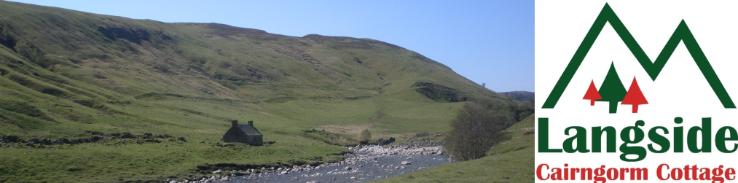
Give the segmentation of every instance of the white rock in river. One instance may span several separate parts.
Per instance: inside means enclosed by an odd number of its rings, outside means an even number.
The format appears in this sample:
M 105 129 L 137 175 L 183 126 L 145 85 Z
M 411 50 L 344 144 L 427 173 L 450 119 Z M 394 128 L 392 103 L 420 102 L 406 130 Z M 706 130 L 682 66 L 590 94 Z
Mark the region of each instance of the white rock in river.
M 406 161 L 401 161 L 401 165 L 410 165 L 411 163 L 412 162 Z

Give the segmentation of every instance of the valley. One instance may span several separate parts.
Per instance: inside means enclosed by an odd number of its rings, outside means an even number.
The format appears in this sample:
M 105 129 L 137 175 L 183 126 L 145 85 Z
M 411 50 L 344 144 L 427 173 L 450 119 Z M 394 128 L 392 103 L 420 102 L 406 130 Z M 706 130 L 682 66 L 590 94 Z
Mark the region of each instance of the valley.
M 371 39 L 316 35 L 297 37 L 272 34 L 265 31 L 211 23 L 167 23 L 150 20 L 140 20 L 11 2 L 0 2 L 0 128 L 0 149 L 0 182 L 118 182 L 194 178 L 211 172 L 200 172 L 197 167 L 212 164 L 231 164 L 248 165 L 271 164 L 300 165 L 340 161 L 346 150 L 345 145 L 356 145 L 359 130 L 371 131 L 371 140 L 393 137 L 399 144 L 412 142 L 419 137 L 438 143 L 458 110 L 466 100 L 484 99 L 510 109 L 510 115 L 522 120 L 532 110 L 528 103 L 517 101 L 484 88 L 456 73 L 451 69 L 416 52 L 391 44 Z M 270 144 L 259 146 L 221 143 L 221 138 L 230 125 L 230 120 L 252 121 Z

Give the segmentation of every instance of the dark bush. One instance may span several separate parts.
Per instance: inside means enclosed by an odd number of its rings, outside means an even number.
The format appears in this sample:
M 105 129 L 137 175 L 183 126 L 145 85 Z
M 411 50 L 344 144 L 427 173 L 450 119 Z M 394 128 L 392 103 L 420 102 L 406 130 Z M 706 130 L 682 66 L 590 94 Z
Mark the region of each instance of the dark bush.
M 483 157 L 490 148 L 495 144 L 500 141 L 501 135 L 503 130 L 508 127 L 514 122 L 514 118 L 508 106 L 496 103 L 474 102 L 468 102 L 462 108 L 456 118 L 452 123 L 452 129 L 444 144 L 446 149 L 454 159 L 461 160 L 468 160 Z
M 87 130 L 85 131 L 87 134 L 94 135 L 104 135 L 104 134 L 103 132 L 95 131 Z
M 104 76 L 106 75 L 100 72 L 95 72 L 93 75 L 94 78 L 99 79 L 108 79 L 107 76 Z
M 71 172 L 75 172 L 80 171 L 83 169 L 77 166 L 68 166 L 66 170 Z
M 171 71 L 170 67 L 168 65 L 162 64 L 156 64 L 152 67 L 159 72 L 164 73 L 170 73 Z
M 136 138 L 136 136 L 128 132 L 124 132 L 118 137 L 123 138 L 125 139 L 126 138 L 130 139 L 135 138 Z
M 395 142 L 397 140 L 393 137 L 388 137 L 390 138 L 380 138 L 378 139 L 376 144 L 379 145 L 387 145 Z
M 7 48 L 12 50 L 15 51 L 15 47 L 17 42 L 15 38 L 7 34 L 3 31 L 1 27 L 0 28 L 0 45 L 7 47 Z
M 418 93 L 422 94 L 430 99 L 437 101 L 446 102 L 459 102 L 468 100 L 466 96 L 456 89 L 452 88 L 442 85 L 429 82 L 415 82 L 412 86 Z
M 22 142 L 22 139 L 18 136 L 12 135 L 9 135 L 5 136 L 0 136 L 0 143 L 15 143 Z
M 360 144 L 368 144 L 371 139 L 371 134 L 369 130 L 368 129 L 364 129 L 360 134 L 358 139 Z
M 143 29 L 128 28 L 120 27 L 98 27 L 98 31 L 102 34 L 109 39 L 114 40 L 122 39 L 133 43 L 140 44 L 144 41 L 150 41 L 150 33 Z
M 50 88 L 42 88 L 40 92 L 50 95 L 59 97 L 64 96 L 65 93 L 61 90 L 60 89 L 52 88 L 48 87 Z

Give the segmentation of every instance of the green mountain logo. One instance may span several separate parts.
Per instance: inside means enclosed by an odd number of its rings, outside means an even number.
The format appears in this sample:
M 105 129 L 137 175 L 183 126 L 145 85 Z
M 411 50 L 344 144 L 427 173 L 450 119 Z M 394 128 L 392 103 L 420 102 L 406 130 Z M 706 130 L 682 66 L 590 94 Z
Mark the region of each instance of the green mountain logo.
M 588 32 L 543 105 L 543 108 L 554 108 L 558 101 L 604 27 L 608 22 L 654 82 L 681 41 L 686 47 L 705 79 L 707 81 L 724 108 L 737 108 L 710 64 L 686 23 L 682 20 L 664 47 L 654 61 L 651 60 L 608 4 L 605 5 Z M 583 99 L 591 100 L 591 106 L 596 101 L 605 101 L 609 103 L 610 113 L 616 113 L 618 101 L 625 105 L 632 105 L 634 114 L 638 111 L 638 105 L 648 103 L 634 78 L 629 90 L 626 91 L 619 78 L 613 64 L 611 66 L 599 91 L 595 87 L 593 81 Z

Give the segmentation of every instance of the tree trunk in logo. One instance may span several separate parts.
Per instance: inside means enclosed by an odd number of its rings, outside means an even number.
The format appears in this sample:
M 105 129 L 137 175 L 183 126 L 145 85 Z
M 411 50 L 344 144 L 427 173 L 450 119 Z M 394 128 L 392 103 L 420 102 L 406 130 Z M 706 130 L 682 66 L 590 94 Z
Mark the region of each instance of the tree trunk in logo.
M 617 113 L 618 102 L 622 101 L 626 93 L 626 91 L 621 81 L 613 63 L 610 67 L 608 72 L 599 91 L 599 92 L 602 97 L 599 101 L 609 101 L 609 113 Z

